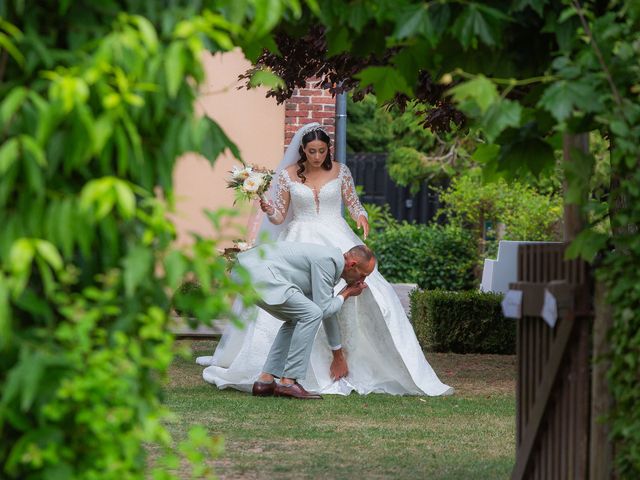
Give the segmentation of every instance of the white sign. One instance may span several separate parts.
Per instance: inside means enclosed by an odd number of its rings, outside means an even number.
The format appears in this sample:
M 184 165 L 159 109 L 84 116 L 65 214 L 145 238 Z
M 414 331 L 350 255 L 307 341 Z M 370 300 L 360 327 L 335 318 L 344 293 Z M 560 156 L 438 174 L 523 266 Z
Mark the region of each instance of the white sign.
M 541 315 L 545 322 L 552 328 L 555 326 L 557 319 L 558 315 L 557 310 L 557 302 L 555 297 L 545 288 L 544 303 L 542 308 Z
M 520 290 L 508 290 L 505 295 L 503 300 L 501 304 L 504 316 L 508 318 L 514 318 L 518 319 L 522 318 L 522 298 L 523 292 Z

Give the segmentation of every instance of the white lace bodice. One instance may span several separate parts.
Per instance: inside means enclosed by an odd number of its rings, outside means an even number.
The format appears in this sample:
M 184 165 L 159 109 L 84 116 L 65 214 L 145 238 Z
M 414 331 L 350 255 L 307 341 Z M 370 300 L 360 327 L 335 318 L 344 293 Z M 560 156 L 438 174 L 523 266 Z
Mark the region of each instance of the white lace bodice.
M 317 191 L 312 187 L 291 179 L 286 169 L 282 170 L 278 176 L 274 202 L 276 209 L 283 219 L 287 216 L 290 207 L 293 221 L 305 221 L 334 220 L 342 218 L 341 206 L 343 201 L 353 219 L 357 220 L 361 215 L 368 217 L 358 198 L 351 173 L 346 165 L 339 164 L 339 172 L 336 178 L 328 181 Z

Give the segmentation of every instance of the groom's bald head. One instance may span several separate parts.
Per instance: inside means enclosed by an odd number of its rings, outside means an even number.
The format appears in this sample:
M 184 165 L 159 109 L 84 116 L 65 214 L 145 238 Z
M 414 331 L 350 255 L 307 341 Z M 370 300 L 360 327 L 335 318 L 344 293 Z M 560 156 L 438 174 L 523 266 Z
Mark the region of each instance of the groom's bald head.
M 374 270 L 376 263 L 375 257 L 371 249 L 364 245 L 358 245 L 353 247 L 344 254 L 345 260 L 345 265 L 343 277 L 349 284 L 357 281 L 362 281 Z
M 367 264 L 373 261 L 375 262 L 375 257 L 371 249 L 364 245 L 356 245 L 347 252 L 347 256 L 356 260 L 358 263 Z

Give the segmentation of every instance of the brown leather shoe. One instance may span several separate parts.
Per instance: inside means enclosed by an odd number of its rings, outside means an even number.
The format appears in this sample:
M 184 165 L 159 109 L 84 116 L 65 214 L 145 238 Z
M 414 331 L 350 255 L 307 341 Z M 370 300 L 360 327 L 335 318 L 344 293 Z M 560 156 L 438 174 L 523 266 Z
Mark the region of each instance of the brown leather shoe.
M 276 384 L 274 394 L 274 396 L 279 397 L 283 397 L 294 398 L 304 400 L 318 400 L 323 399 L 321 395 L 317 393 L 307 391 L 297 382 L 289 386 L 284 385 L 280 384 Z
M 252 394 L 254 396 L 258 396 L 262 397 L 273 396 L 276 386 L 276 382 L 274 381 L 268 383 L 257 381 L 253 383 Z

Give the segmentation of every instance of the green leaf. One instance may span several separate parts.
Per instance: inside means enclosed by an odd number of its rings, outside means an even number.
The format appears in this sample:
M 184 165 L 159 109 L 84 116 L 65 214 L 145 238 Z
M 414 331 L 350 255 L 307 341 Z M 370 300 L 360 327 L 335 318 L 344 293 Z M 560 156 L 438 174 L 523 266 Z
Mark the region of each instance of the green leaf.
M 230 139 L 216 122 L 210 118 L 205 116 L 200 121 L 205 123 L 208 127 L 204 142 L 201 147 L 200 151 L 209 161 L 213 165 L 218 156 L 226 149 L 230 151 L 236 159 L 241 159 L 241 155 L 239 150 L 235 143 Z
M 171 98 L 175 98 L 180 87 L 185 81 L 185 70 L 187 50 L 183 41 L 173 41 L 166 52 L 165 73 L 168 93 Z
M 479 163 L 485 164 L 497 158 L 498 154 L 500 150 L 500 146 L 493 144 L 480 144 L 476 149 L 471 157 L 471 159 Z
M 589 229 L 585 229 L 577 235 L 566 250 L 565 257 L 569 259 L 581 258 L 588 262 L 592 262 L 595 258 L 598 252 L 602 250 L 608 242 L 609 236 L 606 234 Z
M 133 297 L 138 286 L 147 278 L 151 271 L 153 264 L 153 254 L 151 250 L 140 245 L 135 245 L 129 252 L 123 261 L 125 293 L 127 297 Z
M 37 240 L 35 244 L 37 252 L 41 258 L 42 258 L 56 271 L 60 271 L 63 267 L 63 261 L 56 247 L 51 243 L 45 240 Z
M 0 47 L 8 52 L 8 53 L 22 68 L 25 63 L 25 58 L 24 56 L 7 35 L 0 31 Z
M 331 57 L 341 53 L 349 51 L 352 45 L 349 35 L 349 32 L 346 28 L 342 27 L 340 28 L 333 28 L 327 32 L 327 42 L 328 46 L 326 56 Z
M 280 0 L 261 0 L 254 3 L 255 10 L 253 23 L 251 25 L 248 32 L 249 37 L 260 38 L 264 36 L 268 33 L 275 27 L 283 13 L 284 9 L 284 3 Z
M 560 123 L 569 118 L 574 109 L 581 109 L 588 112 L 596 110 L 600 108 L 601 104 L 597 93 L 591 85 L 574 81 L 560 80 L 550 85 L 544 92 L 537 105 L 549 111 Z
M 424 60 L 427 56 L 430 48 L 426 41 L 421 42 L 417 42 L 409 47 L 405 47 L 393 57 L 392 62 L 404 78 L 408 79 L 413 78 L 417 78 L 418 72 L 423 68 Z
M 62 106 L 59 102 L 48 103 L 48 102 L 43 101 L 38 107 L 39 114 L 38 123 L 36 131 L 36 140 L 41 145 L 45 145 L 48 141 L 63 117 Z M 30 94 L 30 98 L 35 104 L 37 96 Z
M 261 69 L 253 73 L 249 81 L 249 86 L 253 88 L 263 85 L 272 89 L 285 88 L 285 83 L 282 78 L 277 75 L 269 70 Z
M 481 120 L 481 124 L 489 142 L 494 141 L 502 131 L 508 127 L 515 127 L 519 126 L 522 112 L 522 108 L 520 104 L 510 100 L 502 99 L 492 103 Z
M 207 32 L 208 37 L 218 45 L 221 49 L 225 51 L 229 51 L 236 47 L 231 37 L 227 33 L 216 30 L 212 30 Z
M 14 38 L 21 41 L 24 37 L 21 30 L 11 23 L 7 21 L 0 17 L 0 28 L 6 31 L 10 35 Z
M 181 252 L 174 250 L 165 257 L 164 263 L 168 284 L 171 289 L 176 289 L 180 283 L 188 267 L 187 261 Z
M 133 21 L 137 26 L 140 32 L 142 38 L 146 46 L 149 51 L 154 52 L 157 50 L 158 42 L 158 38 L 154 27 L 150 21 L 146 18 L 142 16 L 138 15 L 133 15 L 132 18 Z
M 537 176 L 543 169 L 547 168 L 555 163 L 555 156 L 552 147 L 542 139 L 533 137 L 515 141 L 514 143 L 503 145 L 500 151 L 499 160 L 500 168 L 513 174 L 520 172 L 530 172 Z
M 89 211 L 92 207 L 96 207 L 93 220 L 98 221 L 102 219 L 111 212 L 116 201 L 116 195 L 114 186 L 114 181 L 118 181 L 113 177 L 105 177 L 92 180 L 84 186 L 80 194 L 80 206 L 82 210 Z
M 362 87 L 372 85 L 379 103 L 383 103 L 393 98 L 398 93 L 403 93 L 409 96 L 413 95 L 412 89 L 410 88 L 405 79 L 401 74 L 391 67 L 385 67 L 375 66 L 366 68 L 354 77 L 359 79 Z
M 32 240 L 25 238 L 20 238 L 14 242 L 10 249 L 8 263 L 10 268 L 14 273 L 19 274 L 26 272 L 30 269 L 35 254 L 35 250 Z
M 129 185 L 125 182 L 121 180 L 115 180 L 113 185 L 116 193 L 117 205 L 119 211 L 123 218 L 128 219 L 134 217 L 136 206 L 135 196 Z
M 94 125 L 95 140 L 93 144 L 93 153 L 97 155 L 101 153 L 107 142 L 110 138 L 113 132 L 113 124 L 110 117 L 105 114 L 97 118 Z
M 478 106 L 482 113 L 486 112 L 490 105 L 497 101 L 499 97 L 496 86 L 493 82 L 483 75 L 478 75 L 473 79 L 460 84 L 449 90 L 458 103 L 463 103 L 469 100 L 473 100 Z
M 364 2 L 351 3 L 348 12 L 348 25 L 359 34 L 361 33 L 363 29 L 370 19 L 370 7 Z
M 578 13 L 577 9 L 572 6 L 569 6 L 564 9 L 561 13 L 558 18 L 558 23 L 563 23 L 570 18 L 575 16 L 579 14 Z
M 11 341 L 11 336 L 12 332 L 11 330 L 12 310 L 9 302 L 10 294 L 8 283 L 8 278 L 0 271 L 0 351 L 3 351 Z
M 102 104 L 104 108 L 108 110 L 113 109 L 120 105 L 122 98 L 120 94 L 115 92 L 113 92 L 106 95 L 102 98 Z
M 43 169 L 37 165 L 35 160 L 32 156 L 28 156 L 22 163 L 27 181 L 29 187 L 32 195 L 36 197 L 42 197 L 45 193 L 45 182 Z
M 31 155 L 34 160 L 39 167 L 46 167 L 47 163 L 44 151 L 34 138 L 28 135 L 22 135 L 19 137 L 22 144 L 24 150 Z
M 394 32 L 394 36 L 399 39 L 403 39 L 417 35 L 421 35 L 428 39 L 433 43 L 438 38 L 434 38 L 434 29 L 430 19 L 429 4 L 424 4 L 418 3 L 403 10 L 397 17 L 396 24 L 396 28 Z
M 19 142 L 18 138 L 14 137 L 8 140 L 0 146 L 0 175 L 4 175 L 11 167 L 16 161 L 18 157 L 19 151 Z
M 56 231 L 58 240 L 63 252 L 66 257 L 71 257 L 73 247 L 75 234 L 80 229 L 80 225 L 74 219 L 74 199 L 70 198 L 66 198 L 60 205 L 58 218 L 56 220 Z
M 43 354 L 39 352 L 34 352 L 27 356 L 21 356 L 20 364 L 22 376 L 21 381 L 22 385 L 21 394 L 22 392 L 20 407 L 23 412 L 28 410 L 31 406 L 37 395 L 38 387 L 44 373 L 46 365 L 44 361 Z
M 12 89 L 0 105 L 0 125 L 5 127 L 17 110 L 21 107 L 28 95 L 28 90 L 22 86 L 17 86 Z
M 510 11 L 515 12 L 524 10 L 527 6 L 531 8 L 541 17 L 543 16 L 544 7 L 548 2 L 548 0 L 515 0 L 510 7 Z
M 457 19 L 452 28 L 452 32 L 458 39 L 465 50 L 477 41 L 477 38 L 481 39 L 486 45 L 491 46 L 495 45 L 497 40 L 489 24 L 476 4 L 471 3 Z

